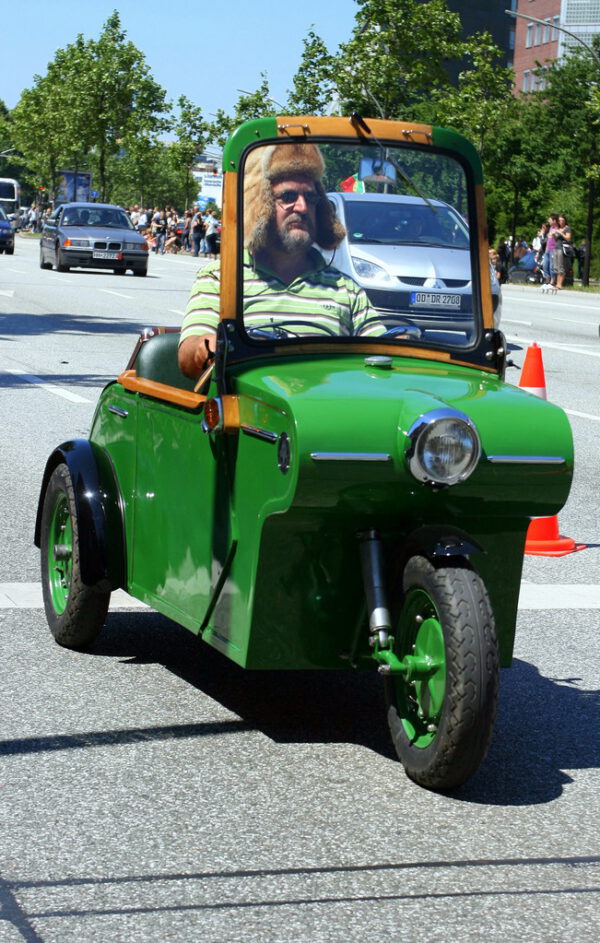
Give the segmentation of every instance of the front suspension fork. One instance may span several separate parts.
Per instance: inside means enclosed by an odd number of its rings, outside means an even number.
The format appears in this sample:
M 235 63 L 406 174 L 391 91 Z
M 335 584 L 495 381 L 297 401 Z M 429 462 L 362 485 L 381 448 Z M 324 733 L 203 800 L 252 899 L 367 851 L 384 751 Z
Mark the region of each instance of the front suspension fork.
M 406 682 L 424 680 L 437 670 L 438 664 L 428 655 L 418 656 L 407 654 L 400 660 L 394 652 L 394 639 L 391 634 L 392 626 L 384 578 L 384 558 L 382 541 L 376 530 L 371 530 L 358 533 L 362 573 L 367 604 L 369 627 L 369 643 L 372 650 L 372 656 L 378 664 L 378 672 L 385 675 L 396 674 L 402 675 Z

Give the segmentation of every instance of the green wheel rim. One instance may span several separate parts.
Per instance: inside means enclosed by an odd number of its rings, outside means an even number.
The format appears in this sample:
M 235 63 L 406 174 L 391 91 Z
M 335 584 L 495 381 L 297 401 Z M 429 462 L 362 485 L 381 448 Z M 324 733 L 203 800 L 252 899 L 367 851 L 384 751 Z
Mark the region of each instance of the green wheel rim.
M 62 615 L 66 608 L 71 585 L 72 573 L 73 534 L 72 523 L 66 494 L 57 494 L 53 507 L 48 534 L 47 556 L 48 564 L 48 578 L 51 598 L 53 607 L 58 615 Z
M 396 653 L 400 659 L 407 655 L 413 655 L 419 662 L 428 661 L 430 665 L 429 669 L 417 671 L 409 680 L 397 675 L 395 682 L 398 711 L 406 734 L 412 746 L 423 749 L 429 746 L 436 737 L 444 702 L 446 686 L 446 661 L 444 635 L 437 609 L 429 594 L 423 589 L 411 589 L 406 597 L 400 616 L 397 635 Z

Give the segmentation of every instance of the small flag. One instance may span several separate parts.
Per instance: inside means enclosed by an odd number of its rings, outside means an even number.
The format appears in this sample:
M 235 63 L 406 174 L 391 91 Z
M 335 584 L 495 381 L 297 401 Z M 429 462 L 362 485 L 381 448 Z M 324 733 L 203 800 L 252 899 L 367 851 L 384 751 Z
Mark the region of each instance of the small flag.
M 358 178 L 357 173 L 340 182 L 340 188 L 342 192 L 355 192 L 364 193 L 365 189 L 364 182 Z

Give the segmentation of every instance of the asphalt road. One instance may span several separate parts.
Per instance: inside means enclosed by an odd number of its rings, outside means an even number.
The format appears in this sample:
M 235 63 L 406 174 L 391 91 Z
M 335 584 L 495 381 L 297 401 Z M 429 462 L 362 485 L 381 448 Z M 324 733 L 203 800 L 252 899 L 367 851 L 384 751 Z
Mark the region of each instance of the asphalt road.
M 502 673 L 498 722 L 489 755 L 477 775 L 452 797 L 431 794 L 410 783 L 391 752 L 378 677 L 369 674 L 245 673 L 157 614 L 119 600 L 91 653 L 63 650 L 52 641 L 39 601 L 39 555 L 31 543 L 35 508 L 45 458 L 60 440 L 86 435 L 98 391 L 125 366 L 140 328 L 155 324 L 178 325 L 197 264 L 188 257 L 152 257 L 148 279 L 79 271 L 63 274 L 38 270 L 36 240 L 19 238 L 14 257 L 0 256 L 0 321 L 2 461 L 0 467 L 0 672 L 0 943 L 199 943 L 416 941 L 538 943 L 597 938 L 600 921 L 599 775 L 600 606 L 598 484 L 600 401 L 598 390 L 600 297 L 570 292 L 552 297 L 510 286 L 504 291 L 504 325 L 517 365 L 534 339 L 542 346 L 549 398 L 568 409 L 576 442 L 577 470 L 571 499 L 560 516 L 561 531 L 589 547 L 562 559 L 526 558 L 514 665 Z

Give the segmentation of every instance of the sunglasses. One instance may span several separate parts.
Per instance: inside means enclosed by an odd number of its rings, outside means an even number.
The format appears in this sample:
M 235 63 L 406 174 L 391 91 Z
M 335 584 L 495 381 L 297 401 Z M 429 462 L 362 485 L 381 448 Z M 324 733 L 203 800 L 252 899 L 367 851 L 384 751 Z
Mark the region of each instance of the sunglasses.
M 315 191 L 309 191 L 305 192 L 290 189 L 274 196 L 275 200 L 284 207 L 287 208 L 294 206 L 300 197 L 304 198 L 305 202 L 308 206 L 315 206 L 320 202 L 321 198 Z

